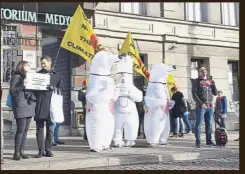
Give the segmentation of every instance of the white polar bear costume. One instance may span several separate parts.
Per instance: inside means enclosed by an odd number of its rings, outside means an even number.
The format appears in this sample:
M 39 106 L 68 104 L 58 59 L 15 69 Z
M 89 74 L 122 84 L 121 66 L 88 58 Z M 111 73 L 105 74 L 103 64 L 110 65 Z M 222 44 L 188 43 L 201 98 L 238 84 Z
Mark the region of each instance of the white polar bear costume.
M 116 111 L 115 120 L 116 120 L 115 125 L 115 130 L 113 139 L 114 143 L 114 145 L 120 147 L 125 145 L 124 141 L 122 139 L 122 134 L 124 128 L 125 137 L 126 141 L 126 146 L 133 146 L 135 145 L 135 141 L 137 138 L 138 131 L 139 125 L 139 117 L 135 102 L 141 102 L 143 99 L 143 95 L 141 91 L 134 86 L 133 81 L 133 60 L 130 56 L 126 56 L 122 58 L 122 59 L 117 65 L 117 74 L 116 76 L 117 86 L 119 89 L 119 96 L 115 104 L 115 113 Z
M 102 150 L 109 149 L 113 136 L 115 124 L 114 113 L 114 101 L 118 98 L 118 93 L 115 87 L 114 79 L 110 78 L 110 71 L 113 65 L 114 64 L 120 61 L 119 56 L 113 54 L 106 51 L 99 51 L 94 57 L 91 64 L 89 79 L 86 96 L 87 102 L 86 123 L 86 129 L 88 140 L 89 145 L 91 149 L 97 152 L 101 152 Z
M 170 72 L 174 70 L 175 66 L 174 68 L 161 63 L 162 64 L 157 64 L 153 66 L 151 71 L 150 73 L 150 77 L 146 93 L 145 100 L 146 110 L 144 120 L 144 128 L 146 139 L 149 144 L 153 146 L 160 144 L 163 145 L 167 144 L 168 136 L 169 136 L 170 128 L 169 110 L 173 107 L 174 103 L 173 101 L 169 102 L 168 102 L 170 98 L 166 82 L 167 77 Z

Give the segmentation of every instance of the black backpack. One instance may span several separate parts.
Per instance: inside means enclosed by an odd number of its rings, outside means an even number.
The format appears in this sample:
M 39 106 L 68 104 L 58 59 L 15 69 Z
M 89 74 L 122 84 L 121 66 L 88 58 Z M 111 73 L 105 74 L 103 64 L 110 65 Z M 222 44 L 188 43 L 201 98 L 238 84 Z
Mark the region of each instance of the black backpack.
M 228 136 L 225 128 L 219 127 L 220 128 L 216 128 L 215 133 L 215 137 L 216 145 L 219 146 L 224 146 L 224 148 L 227 143 L 228 141 Z

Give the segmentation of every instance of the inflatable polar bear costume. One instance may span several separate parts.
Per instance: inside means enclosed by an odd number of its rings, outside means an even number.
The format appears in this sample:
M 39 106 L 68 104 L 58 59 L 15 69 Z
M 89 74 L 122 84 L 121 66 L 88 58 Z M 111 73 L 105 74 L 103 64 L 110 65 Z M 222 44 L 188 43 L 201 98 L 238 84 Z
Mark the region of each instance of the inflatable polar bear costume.
M 154 146 L 159 144 L 160 143 L 162 145 L 166 145 L 167 143 L 168 138 L 170 130 L 169 109 L 171 109 L 174 105 L 174 101 L 169 102 L 170 99 L 166 81 L 168 74 L 175 69 L 176 69 L 175 66 L 171 67 L 161 63 L 162 64 L 157 64 L 153 66 L 151 71 L 150 73 L 150 77 L 147 89 L 145 98 L 146 110 L 144 120 L 144 128 L 146 139 L 150 145 Z
M 113 141 L 114 141 L 114 145 L 120 147 L 125 145 L 124 141 L 122 139 L 122 134 L 124 128 L 125 137 L 126 141 L 126 146 L 133 146 L 135 145 L 135 141 L 137 138 L 139 123 L 139 118 L 138 113 L 135 102 L 141 102 L 143 99 L 143 95 L 141 91 L 134 86 L 133 81 L 133 59 L 129 56 L 124 55 L 126 56 L 122 58 L 122 59 L 117 65 L 117 74 L 116 76 L 117 86 L 119 89 L 119 96 L 115 103 L 116 114 L 115 117 L 116 122 L 115 123 L 115 129 Z
M 114 79 L 110 78 L 110 71 L 113 65 L 121 60 L 118 55 L 114 55 L 106 51 L 101 51 L 94 55 L 91 65 L 89 79 L 86 96 L 87 101 L 86 124 L 86 129 L 88 140 L 89 146 L 93 151 L 100 152 L 103 150 L 109 149 L 113 136 L 115 124 L 114 113 L 114 102 L 118 98 L 118 93 L 115 87 Z

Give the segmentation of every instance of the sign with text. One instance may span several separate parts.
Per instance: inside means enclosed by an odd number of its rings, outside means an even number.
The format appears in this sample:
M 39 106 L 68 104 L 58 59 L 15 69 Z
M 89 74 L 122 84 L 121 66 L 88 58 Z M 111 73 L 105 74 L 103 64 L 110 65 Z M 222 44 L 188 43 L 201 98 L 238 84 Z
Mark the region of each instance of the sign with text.
M 62 42 L 60 46 L 63 48 L 68 50 L 82 57 L 89 62 L 91 62 L 94 56 L 96 50 L 101 49 L 103 46 L 100 44 L 96 35 L 85 14 L 80 5 L 79 5 L 76 10 L 63 38 Z
M 26 89 L 37 90 L 47 90 L 47 86 L 50 85 L 50 76 L 49 74 L 33 73 L 27 73 L 26 78 L 27 82 L 26 87 Z
M 124 53 L 130 56 L 134 59 L 133 66 L 134 71 L 135 71 L 143 76 L 148 80 L 149 80 L 149 76 L 150 76 L 149 72 L 144 65 L 134 44 L 134 41 L 132 37 L 131 33 L 128 33 L 128 34 L 124 42 L 120 51 L 120 55 L 122 53 Z

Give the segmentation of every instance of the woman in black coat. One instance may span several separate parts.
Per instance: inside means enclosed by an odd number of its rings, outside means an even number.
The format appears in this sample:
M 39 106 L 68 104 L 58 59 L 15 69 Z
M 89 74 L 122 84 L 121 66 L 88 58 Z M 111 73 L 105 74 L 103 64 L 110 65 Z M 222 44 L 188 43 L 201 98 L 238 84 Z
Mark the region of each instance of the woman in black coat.
M 14 117 L 16 119 L 17 129 L 15 136 L 15 150 L 13 158 L 15 160 L 20 160 L 21 158 L 26 159 L 30 158 L 30 156 L 24 154 L 24 151 L 27 134 L 32 118 L 35 114 L 36 99 L 32 91 L 29 91 L 25 89 L 26 82 L 25 80 L 26 76 L 26 72 L 28 72 L 30 68 L 28 62 L 24 61 L 20 61 L 18 65 L 17 66 L 15 74 L 12 76 L 10 84 L 10 91 L 12 102 Z

